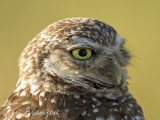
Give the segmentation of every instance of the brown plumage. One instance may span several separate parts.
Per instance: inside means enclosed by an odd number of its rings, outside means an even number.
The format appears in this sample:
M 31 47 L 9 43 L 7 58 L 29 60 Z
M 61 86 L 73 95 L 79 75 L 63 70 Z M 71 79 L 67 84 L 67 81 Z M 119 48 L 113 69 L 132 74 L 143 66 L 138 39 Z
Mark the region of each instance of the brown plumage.
M 19 80 L 16 86 L 16 88 L 6 102 L 0 109 L 0 120 L 14 120 L 18 119 L 27 120 L 45 120 L 43 119 L 50 120 L 144 120 L 142 109 L 137 103 L 128 90 L 126 81 L 128 77 L 125 67 L 129 64 L 130 56 L 126 49 L 124 47 L 124 42 L 123 40 L 112 27 L 104 23 L 94 19 L 84 18 L 68 18 L 52 24 L 50 25 L 36 36 L 27 46 L 24 50 L 19 60 L 19 65 L 20 69 Z

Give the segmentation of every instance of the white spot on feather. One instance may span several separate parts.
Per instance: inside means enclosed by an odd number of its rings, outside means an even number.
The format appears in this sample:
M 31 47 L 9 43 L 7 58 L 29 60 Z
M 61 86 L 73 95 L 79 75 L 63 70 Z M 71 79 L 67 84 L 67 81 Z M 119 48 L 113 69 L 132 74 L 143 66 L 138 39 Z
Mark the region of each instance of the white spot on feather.
M 20 95 L 21 96 L 26 96 L 26 92 L 27 91 L 23 90 Z
M 124 101 L 128 98 L 124 97 L 125 98 L 121 99 L 121 102 L 126 102 Z
M 34 52 L 30 51 L 26 53 L 28 54 L 27 55 L 29 56 Z M 27 61 L 26 62 L 27 64 Z
M 17 119 L 21 119 L 22 115 L 21 113 L 18 113 L 16 117 Z
M 5 109 L 10 109 L 12 107 L 9 106 Z
M 95 108 L 95 105 L 92 104 L 92 107 Z
M 34 92 L 41 86 L 33 84 L 31 87 L 30 93 L 33 94 L 34 94 Z
M 73 36 L 75 32 L 74 30 L 73 30 L 70 31 Z
M 96 105 L 96 106 L 100 106 L 102 104 L 99 100 L 97 104 Z
M 25 81 L 21 81 L 21 84 L 20 85 L 22 89 L 25 89 L 28 83 Z
M 31 113 L 27 113 L 28 114 L 24 116 L 26 117 L 30 117 Z
M 19 85 L 14 92 L 17 92 L 21 90 L 22 89 L 20 85 Z
M 80 98 L 80 95 L 74 95 L 75 98 L 78 99 Z
M 33 92 L 33 96 L 34 94 L 36 96 L 40 91 L 41 90 L 36 90 L 38 91 Z
M 92 112 L 96 113 L 100 110 L 97 108 L 96 108 L 92 110 L 94 111 Z
M 26 59 L 22 58 L 21 61 L 21 63 L 25 63 Z
M 136 116 L 134 117 L 135 119 L 133 120 L 137 119 L 135 120 L 142 120 L 142 117 L 140 116 Z
M 130 107 L 133 107 L 133 104 L 129 104 Z
M 24 78 L 22 76 L 22 79 L 19 79 L 16 85 L 17 88 L 16 89 L 14 92 L 17 92 L 22 89 L 25 89 L 28 83 L 24 80 L 23 81 Z
M 82 114 L 82 116 L 85 116 L 87 112 L 85 110 Z
M 114 112 L 118 112 L 119 111 L 115 108 L 114 107 Z
M 22 105 L 30 104 L 30 102 L 28 101 L 24 102 L 23 101 Z
M 42 101 L 39 101 L 39 106 L 42 106 Z
M 86 103 L 86 100 L 83 100 L 83 103 Z
M 106 120 L 102 117 L 96 117 L 96 120 Z M 107 120 L 108 120 L 108 119 L 107 118 Z M 110 119 L 109 118 L 109 120 L 110 120 Z
M 91 98 L 95 103 L 97 100 L 97 99 L 93 97 Z
M 26 65 L 22 70 L 24 72 L 26 72 L 28 70 L 29 66 L 30 65 Z
M 116 103 L 112 103 L 112 105 L 119 105 Z
M 56 103 L 56 102 L 53 97 L 50 102 L 52 103 Z
M 46 91 L 50 91 L 51 85 L 49 82 L 45 82 L 43 85 L 43 87 L 45 90 Z
M 129 117 L 125 116 L 123 117 L 126 119 Z
M 123 39 L 118 35 L 116 35 L 116 46 L 121 46 L 123 42 Z
M 44 90 L 43 93 L 42 91 L 39 95 L 40 98 L 42 96 L 43 98 L 45 94 Z

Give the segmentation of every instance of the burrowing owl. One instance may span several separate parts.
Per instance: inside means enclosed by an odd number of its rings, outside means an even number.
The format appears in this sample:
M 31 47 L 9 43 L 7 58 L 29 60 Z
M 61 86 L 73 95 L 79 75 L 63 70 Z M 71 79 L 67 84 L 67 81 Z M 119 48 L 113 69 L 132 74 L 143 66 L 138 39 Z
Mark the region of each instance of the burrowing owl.
M 20 69 L 19 80 L 16 86 L 16 88 L 6 102 L 0 109 L 0 120 L 14 120 L 18 119 L 27 120 L 45 120 L 43 119 L 52 120 L 144 120 L 142 109 L 137 103 L 128 90 L 126 81 L 128 77 L 127 74 L 126 67 L 129 63 L 130 55 L 124 47 L 124 41 L 111 26 L 94 19 L 84 18 L 68 18 L 57 22 L 50 25 L 32 39 L 22 53 L 19 60 L 19 65 Z

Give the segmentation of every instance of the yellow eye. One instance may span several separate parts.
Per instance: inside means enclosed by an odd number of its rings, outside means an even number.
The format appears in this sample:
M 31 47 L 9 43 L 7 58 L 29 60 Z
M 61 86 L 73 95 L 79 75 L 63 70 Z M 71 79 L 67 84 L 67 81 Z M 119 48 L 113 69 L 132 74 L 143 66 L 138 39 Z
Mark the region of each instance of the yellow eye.
M 84 60 L 88 59 L 92 57 L 93 51 L 91 49 L 87 48 L 81 49 L 82 48 L 78 48 L 73 50 L 72 49 L 71 53 L 73 57 L 77 59 Z

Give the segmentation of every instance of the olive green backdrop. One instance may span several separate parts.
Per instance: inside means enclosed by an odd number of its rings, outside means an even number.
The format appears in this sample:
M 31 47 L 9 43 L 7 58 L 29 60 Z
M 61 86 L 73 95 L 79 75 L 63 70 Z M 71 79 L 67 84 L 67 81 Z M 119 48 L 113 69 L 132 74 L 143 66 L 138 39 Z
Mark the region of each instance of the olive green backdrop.
M 130 77 L 129 82 L 129 89 L 138 102 L 142 107 L 147 120 L 160 120 L 160 46 L 160 0 L 93 0 L 9 0 L 0 0 L 0 105 L 2 105 L 14 89 L 18 78 L 18 63 L 17 61 L 22 51 L 29 41 L 38 33 L 44 28 L 48 25 L 54 22 L 67 17 L 84 17 L 95 18 L 107 23 L 115 28 L 122 37 L 126 39 L 127 47 L 135 57 L 132 60 L 133 65 L 128 67 L 128 72 Z

